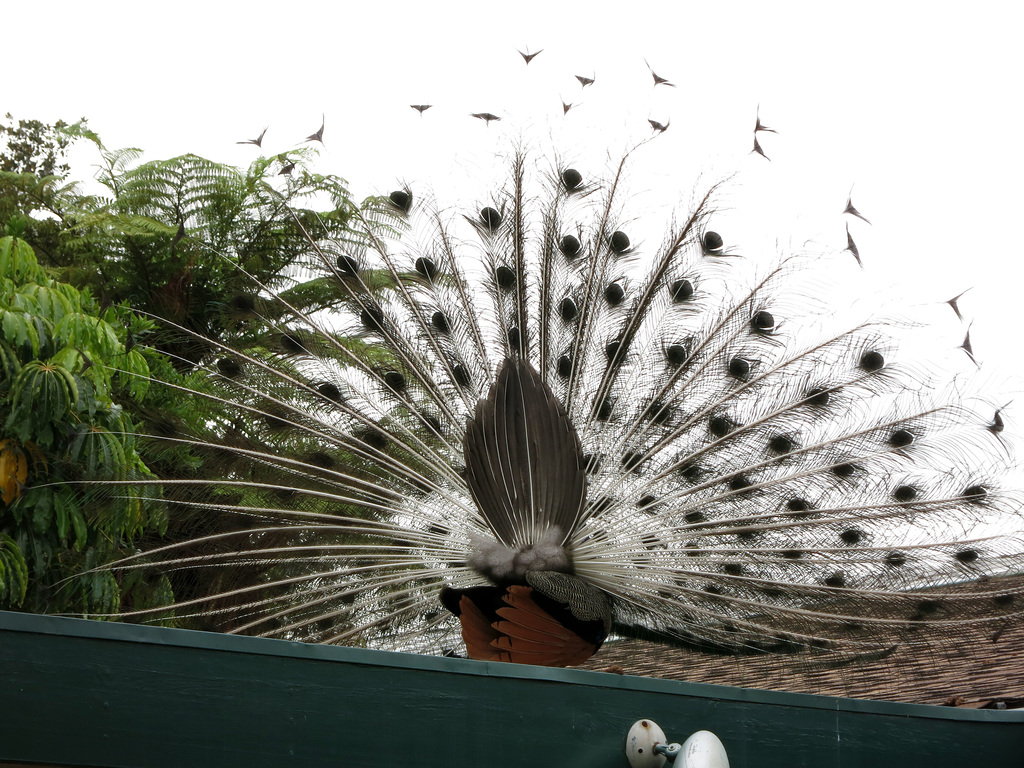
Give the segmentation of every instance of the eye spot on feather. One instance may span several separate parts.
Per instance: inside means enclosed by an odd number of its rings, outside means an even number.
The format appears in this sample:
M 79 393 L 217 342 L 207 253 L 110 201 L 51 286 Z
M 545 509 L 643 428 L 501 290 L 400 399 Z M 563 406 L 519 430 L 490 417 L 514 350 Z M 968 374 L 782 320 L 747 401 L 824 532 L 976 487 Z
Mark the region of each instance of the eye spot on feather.
M 235 360 L 231 358 L 221 358 L 216 363 L 218 371 L 222 376 L 231 379 L 238 377 L 241 373 L 242 369 L 240 364 Z
M 384 383 L 389 389 L 396 393 L 400 393 L 404 391 L 406 387 L 406 381 L 404 375 L 397 371 L 389 370 L 384 375 Z
M 604 295 L 605 300 L 610 306 L 614 307 L 620 305 L 624 299 L 625 293 L 624 289 L 621 284 L 617 282 L 612 282 L 605 288 Z
M 680 279 L 673 282 L 670 286 L 670 294 L 673 302 L 680 303 L 688 301 L 693 297 L 694 291 L 694 287 L 690 280 L 686 279 Z
M 692 463 L 688 463 L 679 468 L 679 474 L 687 481 L 692 484 L 698 482 L 703 473 L 703 469 L 698 464 Z
M 798 549 L 785 549 L 780 552 L 780 556 L 785 559 L 792 560 L 796 560 L 802 558 L 804 553 Z
M 431 318 L 431 324 L 435 331 L 442 334 L 449 334 L 451 329 L 449 321 L 446 315 L 441 311 L 435 311 Z
M 829 404 L 830 396 L 830 392 L 823 388 L 812 388 L 806 392 L 804 402 L 815 407 L 823 407 Z
M 859 365 L 862 369 L 868 372 L 875 372 L 883 368 L 885 364 L 884 356 L 880 352 L 872 350 L 863 354 L 860 360 Z
M 610 398 L 605 397 L 596 407 L 595 417 L 598 421 L 609 421 L 613 412 L 613 404 Z
M 607 343 L 605 349 L 606 359 L 611 366 L 620 361 L 619 357 L 621 348 L 621 341 L 617 339 L 614 339 Z
M 893 432 L 890 436 L 889 441 L 889 445 L 895 448 L 902 448 L 911 445 L 915 439 L 913 433 L 905 429 L 900 429 Z
M 672 344 L 666 348 L 665 354 L 667 363 L 670 368 L 678 368 L 686 362 L 688 355 L 687 347 L 681 344 Z
M 655 496 L 649 494 L 641 497 L 637 502 L 638 509 L 647 510 L 656 504 L 657 500 Z
M 282 334 L 279 340 L 282 351 L 287 354 L 309 354 L 300 335 L 292 333 L 290 334 Z
M 623 468 L 627 471 L 634 471 L 640 466 L 644 456 L 640 453 L 635 451 L 631 451 L 624 454 L 621 461 Z
M 970 548 L 958 550 L 954 555 L 954 558 L 959 562 L 965 564 L 970 564 L 975 562 L 979 559 L 980 555 L 976 549 Z
M 581 173 L 575 169 L 571 168 L 567 168 L 561 173 L 561 178 L 564 188 L 569 192 L 573 192 L 579 189 L 582 184 L 583 179 Z
M 985 485 L 977 484 L 967 487 L 962 494 L 963 498 L 973 503 L 980 503 L 984 502 L 988 495 L 988 490 Z
M 388 199 L 392 206 L 403 213 L 407 213 L 411 210 L 413 198 L 411 192 L 403 189 L 391 192 Z
M 653 401 L 644 412 L 644 416 L 656 424 L 663 425 L 667 423 L 672 418 L 672 409 L 667 405 L 660 401 Z
M 484 207 L 480 212 L 480 220 L 487 229 L 492 233 L 500 227 L 503 217 L 497 210 L 492 207 Z
M 732 576 L 741 576 L 744 570 L 742 564 L 733 562 L 723 564 L 722 571 L 726 574 Z
M 823 582 L 826 586 L 836 588 L 846 587 L 846 576 L 841 572 L 837 571 L 824 578 Z
M 617 230 L 611 234 L 609 241 L 610 247 L 617 254 L 622 255 L 629 251 L 630 247 L 630 239 L 624 232 Z
M 504 291 L 509 291 L 515 286 L 516 282 L 515 272 L 509 266 L 501 265 L 495 269 L 495 279 L 500 289 Z
M 521 348 L 521 336 L 518 327 L 513 326 L 509 328 L 506 335 L 509 347 L 512 351 L 518 353 Z
M 741 542 L 750 542 L 757 538 L 762 533 L 761 529 L 753 525 L 753 521 L 749 520 L 737 521 L 736 525 L 741 527 L 736 532 L 737 539 Z
M 723 438 L 734 430 L 735 424 L 729 418 L 719 415 L 711 417 L 708 422 L 708 428 L 710 433 L 717 438 Z
M 937 600 L 926 599 L 918 602 L 917 605 L 917 610 L 923 614 L 928 615 L 937 613 L 941 607 L 941 602 Z
M 417 273 L 429 280 L 434 280 L 438 273 L 438 269 L 434 261 L 426 257 L 418 257 L 415 262 L 414 267 Z
M 702 238 L 702 246 L 703 250 L 706 255 L 717 255 L 721 253 L 724 247 L 724 241 L 719 233 L 712 231 L 706 231 Z
M 421 414 L 420 418 L 424 425 L 432 432 L 436 435 L 441 436 L 442 434 L 442 425 L 439 419 L 433 414 L 428 413 L 426 414 Z
M 308 455 L 305 460 L 305 463 L 311 466 L 328 470 L 333 469 L 337 464 L 336 460 L 324 451 L 319 451 Z
M 705 522 L 706 518 L 703 512 L 696 510 L 692 510 L 684 515 L 685 521 L 689 524 L 697 524 Z
M 994 604 L 998 607 L 1007 607 L 1013 605 L 1016 599 L 1015 595 L 1008 593 L 1006 594 L 997 595 L 992 598 Z
M 256 302 L 255 297 L 250 294 L 238 294 L 229 299 L 229 306 L 234 313 L 245 315 L 255 312 L 256 306 Z
M 461 388 L 469 388 L 471 385 L 471 378 L 467 369 L 461 364 L 455 364 L 452 369 L 452 374 L 455 381 Z
M 729 489 L 734 492 L 738 492 L 743 491 L 751 487 L 754 484 L 743 474 L 736 474 L 729 481 Z
M 362 325 L 368 330 L 378 332 L 383 331 L 384 317 L 383 312 L 379 306 L 370 304 L 364 307 L 360 314 L 360 318 Z
M 329 382 L 325 382 L 318 385 L 316 389 L 323 398 L 333 403 L 338 404 L 342 403 L 343 399 L 341 391 L 335 384 Z
M 903 552 L 897 551 L 893 551 L 886 554 L 885 561 L 886 565 L 897 568 L 905 565 L 907 561 L 907 557 Z
M 738 380 L 743 381 L 748 378 L 751 368 L 751 364 L 749 360 L 741 357 L 734 357 L 729 362 L 727 368 L 730 376 Z
M 581 244 L 579 240 L 572 235 L 564 235 L 559 242 L 559 250 L 566 258 L 570 260 L 576 257 L 581 252 Z
M 583 457 L 583 466 L 586 473 L 591 474 L 596 473 L 600 468 L 602 464 L 602 457 L 597 454 L 585 454 Z
M 911 485 L 900 485 L 893 492 L 893 497 L 897 502 L 904 503 L 910 502 L 917 498 L 919 492 L 917 488 Z
M 652 551 L 656 549 L 667 549 L 667 545 L 663 542 L 653 533 L 646 533 L 641 538 L 641 542 L 645 549 Z
M 769 312 L 764 310 L 760 310 L 751 317 L 750 324 L 752 332 L 762 334 L 767 334 L 774 330 L 776 325 L 773 315 Z
M 837 477 L 847 479 L 852 477 L 856 472 L 856 466 L 850 463 L 841 463 L 831 467 L 831 472 Z
M 566 297 L 561 302 L 559 306 L 559 313 L 564 322 L 571 322 L 578 316 L 578 309 L 576 304 L 571 297 Z
M 789 499 L 786 505 L 788 511 L 796 515 L 804 514 L 812 511 L 812 507 L 805 499 L 797 497 Z
M 389 439 L 387 435 L 377 430 L 368 429 L 357 432 L 353 435 L 357 440 L 370 448 L 380 451 L 386 450 L 389 444 Z
M 789 435 L 778 434 L 770 438 L 768 446 L 771 452 L 778 455 L 784 455 L 789 453 L 795 448 L 795 442 Z
M 840 538 L 843 543 L 848 546 L 852 546 L 861 542 L 864 537 L 864 532 L 858 529 L 848 529 L 840 532 Z
M 337 257 L 336 263 L 339 274 L 348 277 L 356 276 L 360 268 L 360 263 L 356 258 L 346 254 L 342 254 Z
M 560 377 L 564 379 L 568 379 L 571 376 L 573 367 L 572 359 L 567 354 L 563 354 L 559 359 L 557 363 L 557 372 Z

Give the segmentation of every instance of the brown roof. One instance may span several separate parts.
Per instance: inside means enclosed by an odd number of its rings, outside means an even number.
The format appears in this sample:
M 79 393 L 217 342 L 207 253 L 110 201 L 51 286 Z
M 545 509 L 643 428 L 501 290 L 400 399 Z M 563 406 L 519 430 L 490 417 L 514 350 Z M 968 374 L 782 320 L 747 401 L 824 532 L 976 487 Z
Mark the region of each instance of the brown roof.
M 833 655 L 808 653 L 729 655 L 708 653 L 639 640 L 611 640 L 581 668 L 601 670 L 619 666 L 624 674 L 742 687 L 854 698 L 978 707 L 992 701 L 1005 702 L 1008 709 L 1021 705 L 1013 701 L 1024 697 L 1024 624 L 1018 616 L 1016 621 L 985 630 L 965 629 L 962 635 L 941 645 L 896 647 L 887 653 L 837 662 Z

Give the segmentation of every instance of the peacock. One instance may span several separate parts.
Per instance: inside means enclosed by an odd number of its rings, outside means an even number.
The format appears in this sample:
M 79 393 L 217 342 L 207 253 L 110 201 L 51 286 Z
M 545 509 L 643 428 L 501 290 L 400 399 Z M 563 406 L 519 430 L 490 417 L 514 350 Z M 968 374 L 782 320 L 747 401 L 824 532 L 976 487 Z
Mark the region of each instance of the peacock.
M 980 395 L 961 373 L 951 377 L 901 343 L 915 329 L 890 317 L 852 320 L 821 297 L 824 274 L 855 265 L 856 251 L 748 254 L 716 222 L 719 185 L 697 192 L 687 210 L 669 220 L 658 243 L 631 233 L 625 184 L 628 157 L 604 175 L 525 151 L 513 151 L 504 185 L 453 214 L 406 185 L 362 212 L 351 240 L 325 242 L 310 233 L 310 258 L 301 275 L 331 286 L 337 301 L 316 311 L 303 310 L 286 285 L 258 285 L 231 300 L 232 318 L 262 340 L 247 350 L 203 337 L 202 375 L 178 395 L 205 399 L 222 410 L 217 442 L 167 430 L 147 439 L 194 450 L 223 464 L 220 479 L 157 481 L 171 513 L 207 522 L 183 541 L 156 542 L 110 567 L 123 579 L 156 573 L 174 583 L 174 604 L 127 608 L 122 616 L 138 621 L 190 620 L 224 631 L 284 639 L 552 666 L 580 665 L 612 638 L 640 638 L 709 653 L 845 659 L 954 642 L 965 633 L 995 634 L 1020 622 L 1024 609 L 1021 503 L 1007 479 L 1014 464 L 999 405 Z M 113 489 L 138 493 L 134 481 Z

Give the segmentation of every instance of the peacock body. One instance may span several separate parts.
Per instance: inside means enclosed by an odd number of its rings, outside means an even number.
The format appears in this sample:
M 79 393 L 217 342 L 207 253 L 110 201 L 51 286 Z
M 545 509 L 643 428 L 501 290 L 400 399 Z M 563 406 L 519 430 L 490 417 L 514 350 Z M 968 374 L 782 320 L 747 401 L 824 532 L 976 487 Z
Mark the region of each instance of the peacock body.
M 610 636 L 644 637 L 713 652 L 865 656 L 906 645 L 954 642 L 960 633 L 996 633 L 1021 619 L 1024 587 L 1003 577 L 1024 567 L 1019 503 L 1003 479 L 1012 462 L 997 404 L 973 396 L 960 375 L 950 382 L 900 349 L 903 326 L 870 319 L 851 323 L 819 296 L 822 273 L 852 259 L 850 253 L 749 257 L 714 229 L 716 187 L 698 195 L 686 213 L 670 221 L 657 248 L 630 236 L 622 196 L 624 162 L 607 179 L 520 153 L 511 160 L 507 184 L 465 212 L 449 217 L 404 189 L 395 192 L 348 243 L 311 241 L 310 270 L 335 287 L 337 302 L 319 313 L 299 310 L 284 286 L 259 286 L 232 303 L 237 321 L 264 330 L 261 351 L 241 350 L 207 339 L 205 384 L 183 394 L 217 402 L 224 414 L 219 444 L 166 434 L 155 440 L 184 445 L 224 462 L 223 479 L 164 483 L 166 501 L 174 512 L 210 519 L 210 533 L 145 549 L 116 568 L 170 574 L 178 592 L 173 612 L 232 632 L 397 650 L 558 665 L 582 663 Z M 167 605 L 129 612 L 139 620 L 168 617 Z

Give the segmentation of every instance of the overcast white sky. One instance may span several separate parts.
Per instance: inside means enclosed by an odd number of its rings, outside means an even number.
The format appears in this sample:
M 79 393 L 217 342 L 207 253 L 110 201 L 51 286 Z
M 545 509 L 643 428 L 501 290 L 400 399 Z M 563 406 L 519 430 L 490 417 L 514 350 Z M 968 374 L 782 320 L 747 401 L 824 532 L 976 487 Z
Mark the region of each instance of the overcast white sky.
M 445 197 L 444 180 L 453 168 L 474 170 L 510 137 L 524 136 L 540 150 L 620 152 L 628 143 L 651 134 L 645 120 L 671 121 L 670 129 L 639 156 L 632 186 L 680 200 L 694 185 L 694 170 L 740 170 L 737 199 L 797 243 L 811 235 L 844 246 L 842 207 L 852 186 L 855 204 L 873 224 L 850 223 L 871 279 L 907 292 L 908 302 L 937 305 L 961 291 L 977 356 L 994 378 L 1018 377 L 1015 388 L 1024 398 L 1024 364 L 1019 353 L 1022 242 L 1018 224 L 1024 199 L 1021 13 L 1010 3 L 667 3 L 446 2 L 148 3 L 95 1 L 8 4 L 4 12 L 5 73 L 0 111 L 46 120 L 87 118 L 109 147 L 138 146 L 153 160 L 189 152 L 245 166 L 257 149 L 234 144 L 269 127 L 263 150 L 272 154 L 295 146 L 327 120 L 318 169 L 348 178 L 356 198 L 394 188 L 397 180 L 433 183 Z M 771 164 L 749 153 L 757 104 L 763 121 L 780 132 L 761 136 Z M 654 88 L 644 60 L 678 86 Z M 503 116 L 488 128 L 467 115 L 483 110 Z M 75 175 L 86 175 L 95 156 L 76 155 Z M 515 50 L 544 51 L 527 68 Z M 436 105 L 421 118 L 408 106 L 414 102 Z M 574 75 L 595 76 L 594 86 L 582 91 Z M 960 332 L 950 314 L 939 316 L 954 337 Z M 563 118 L 560 98 L 580 104 Z

